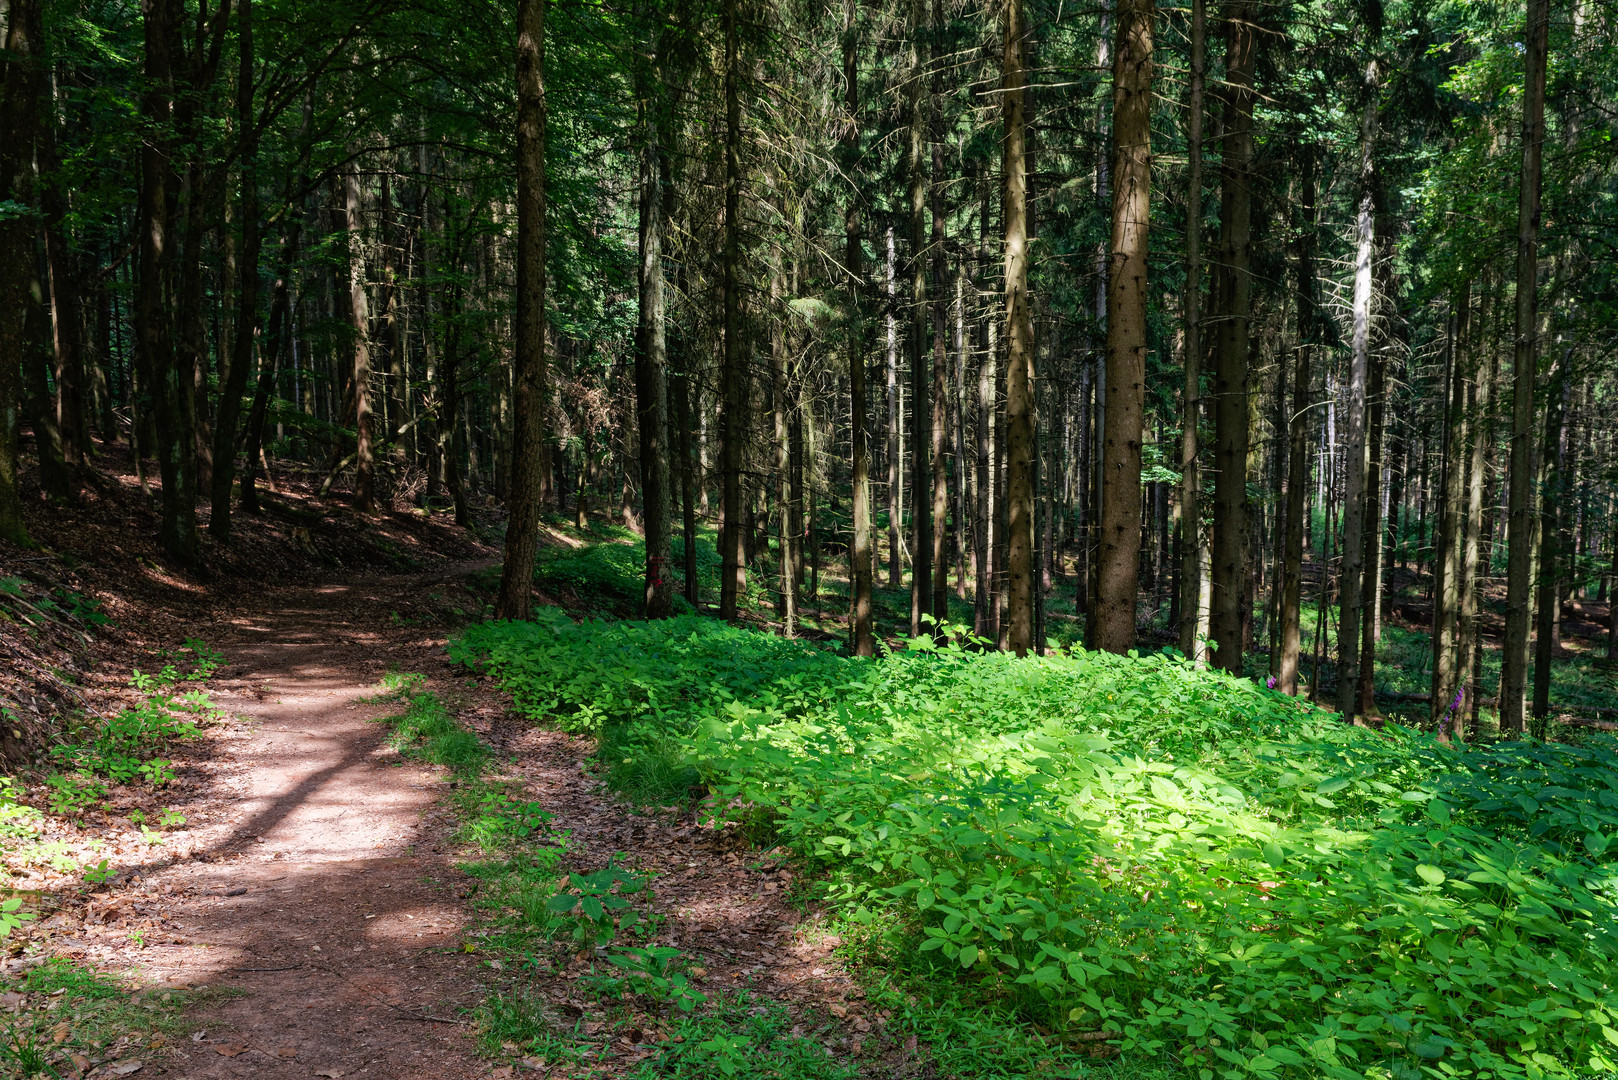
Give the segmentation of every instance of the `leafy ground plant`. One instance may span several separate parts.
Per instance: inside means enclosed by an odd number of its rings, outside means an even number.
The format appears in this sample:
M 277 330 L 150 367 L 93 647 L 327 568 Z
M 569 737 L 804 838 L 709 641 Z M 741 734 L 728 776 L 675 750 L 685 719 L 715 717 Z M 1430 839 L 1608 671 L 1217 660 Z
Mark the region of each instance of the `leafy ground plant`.
M 111 978 L 56 958 L 34 968 L 17 980 L 0 979 L 0 993 L 15 1005 L 13 1010 L 0 1015 L 0 1074 L 25 1078 L 44 1077 L 55 1078 L 83 1075 L 93 1063 L 112 1061 L 112 1076 L 134 1061 L 139 1063 L 187 1030 L 183 1009 L 215 991 L 130 991 Z
M 1407 729 L 1362 730 L 1250 683 L 1164 657 L 1117 657 L 1083 652 L 1025 659 L 923 643 L 882 661 L 852 659 L 728 627 L 678 619 L 659 624 L 490 626 L 467 632 L 456 654 L 497 673 L 527 710 L 595 731 L 622 724 L 679 744 L 721 804 L 771 824 L 775 839 L 823 874 L 824 898 L 864 943 L 865 956 L 915 999 L 978 1009 L 985 1019 L 1206 1080 L 1259 1076 L 1570 1076 L 1614 1072 L 1618 1027 L 1607 993 L 1618 973 L 1618 911 L 1613 888 L 1618 832 L 1618 755 L 1610 742 L 1563 748 L 1524 743 L 1449 748 Z

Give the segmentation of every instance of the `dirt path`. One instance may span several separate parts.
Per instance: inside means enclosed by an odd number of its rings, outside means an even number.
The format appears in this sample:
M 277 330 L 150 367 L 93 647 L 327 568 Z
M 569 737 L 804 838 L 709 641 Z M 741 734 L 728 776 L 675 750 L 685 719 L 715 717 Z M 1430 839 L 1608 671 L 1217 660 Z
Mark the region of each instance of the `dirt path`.
M 566 844 L 563 868 L 586 873 L 614 861 L 653 876 L 659 943 L 682 949 L 707 993 L 748 987 L 783 1002 L 838 1056 L 888 1056 L 895 1049 L 832 953 L 837 939 L 818 931 L 790 901 L 792 876 L 779 860 L 749 848 L 735 828 L 712 829 L 697 811 L 640 815 L 618 803 L 585 769 L 592 744 L 512 717 L 503 694 L 448 667 L 443 627 L 420 602 L 430 595 L 443 611 L 478 602 L 454 583 L 471 565 L 450 573 L 272 590 L 194 630 L 222 653 L 227 665 L 209 682 L 215 702 L 233 718 L 187 754 L 172 796 L 190 823 L 56 939 L 57 952 L 129 972 L 148 985 L 224 990 L 191 1017 L 203 1029 L 180 1046 L 141 1049 L 148 1074 L 200 1079 L 417 1078 L 508 1077 L 539 1064 L 515 1043 L 496 1063 L 477 1058 L 467 1011 L 495 989 L 535 998 L 556 1025 L 593 1045 L 586 1055 L 597 1076 L 630 1073 L 671 1032 L 668 1011 L 610 1010 L 577 981 L 601 956 L 553 949 L 539 961 L 500 965 L 463 948 L 472 890 L 449 838 L 455 823 L 440 802 L 446 780 L 435 770 L 399 756 L 376 720 L 399 706 L 373 700 L 387 671 L 424 672 L 454 713 L 495 750 L 503 778 L 543 805 Z
M 466 913 L 456 894 L 461 878 L 442 839 L 449 825 L 434 814 L 438 778 L 388 748 L 385 727 L 369 722 L 390 709 L 370 700 L 383 673 L 441 653 L 437 638 L 390 624 L 390 603 L 400 591 L 422 588 L 421 579 L 377 579 L 269 594 L 261 611 L 229 616 L 208 637 L 229 664 L 212 682 L 216 702 L 239 719 L 221 736 L 205 801 L 229 807 L 213 824 L 195 857 L 147 875 L 141 884 L 166 921 L 139 957 L 147 979 L 226 988 L 236 994 L 196 1018 L 206 1031 L 167 1060 L 168 1069 L 192 1078 L 453 1077 L 484 1075 L 489 1067 L 475 1059 L 461 1009 L 478 1001 L 474 959 L 456 950 Z

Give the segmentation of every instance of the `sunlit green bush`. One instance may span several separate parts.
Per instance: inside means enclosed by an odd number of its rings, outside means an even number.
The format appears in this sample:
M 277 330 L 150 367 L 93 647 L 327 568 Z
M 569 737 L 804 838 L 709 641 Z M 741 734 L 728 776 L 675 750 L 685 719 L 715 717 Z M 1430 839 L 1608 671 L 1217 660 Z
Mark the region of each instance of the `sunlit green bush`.
M 1572 1076 L 1615 1071 L 1618 1025 L 1609 1007 L 1617 950 L 1618 761 L 1610 745 L 1450 748 L 1409 730 L 1353 728 L 1291 699 L 1169 657 L 1127 658 L 1083 652 L 1031 659 L 924 645 L 881 661 L 860 660 L 690 617 L 658 624 L 546 622 L 475 627 L 454 646 L 457 658 L 495 670 L 527 714 L 590 730 L 613 729 L 614 754 L 673 740 L 724 804 L 769 815 L 778 839 L 824 873 L 828 898 L 921 986 L 967 983 L 984 1004 L 1067 1037 L 1106 1032 L 1125 1051 L 1171 1057 L 1199 1076 Z

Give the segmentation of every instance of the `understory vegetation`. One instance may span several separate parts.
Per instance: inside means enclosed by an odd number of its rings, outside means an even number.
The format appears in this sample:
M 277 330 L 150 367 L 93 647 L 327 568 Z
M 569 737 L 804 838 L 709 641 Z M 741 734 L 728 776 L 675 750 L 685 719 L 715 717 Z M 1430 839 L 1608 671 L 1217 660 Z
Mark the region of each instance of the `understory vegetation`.
M 500 775 L 487 746 L 459 722 L 419 675 L 394 674 L 383 680 L 383 693 L 403 703 L 404 712 L 385 718 L 400 752 L 448 769 L 460 824 L 456 836 L 469 859 L 461 865 L 475 883 L 470 895 L 483 923 L 471 933 L 466 948 L 485 957 L 491 970 L 514 972 L 507 986 L 490 994 L 474 1012 L 482 1053 L 530 1069 L 566 1068 L 586 1077 L 611 1043 L 630 1034 L 658 1047 L 635 1075 L 647 1077 L 771 1077 L 777 1080 L 840 1080 L 851 1073 L 832 1062 L 820 1045 L 793 1032 L 780 1007 L 754 1003 L 745 991 L 708 994 L 695 987 L 688 959 L 679 950 L 654 944 L 660 919 L 652 910 L 650 877 L 612 863 L 591 873 L 562 872 L 568 837 L 550 827 L 551 815 L 521 794 L 519 781 Z M 562 1022 L 553 1002 L 533 987 L 533 980 L 565 973 L 607 1020 Z
M 955 637 L 870 661 L 691 616 L 650 623 L 583 622 L 543 610 L 533 622 L 472 626 L 452 646 L 452 657 L 498 676 L 524 715 L 600 736 L 608 778 L 641 802 L 679 801 L 700 781 L 715 815 L 735 816 L 815 869 L 875 990 L 918 1003 L 942 1066 L 952 1049 L 950 1018 L 974 1013 L 1010 1032 L 1003 1069 L 1079 1069 L 1094 1056 L 1212 1076 L 1578 1076 L 1618 1069 L 1618 1023 L 1609 1005 L 1618 947 L 1613 834 L 1618 831 L 1618 744 L 1599 734 L 1578 745 L 1519 742 L 1452 746 L 1403 727 L 1357 728 L 1299 701 L 1168 655 L 1124 657 L 1083 651 L 1020 659 Z

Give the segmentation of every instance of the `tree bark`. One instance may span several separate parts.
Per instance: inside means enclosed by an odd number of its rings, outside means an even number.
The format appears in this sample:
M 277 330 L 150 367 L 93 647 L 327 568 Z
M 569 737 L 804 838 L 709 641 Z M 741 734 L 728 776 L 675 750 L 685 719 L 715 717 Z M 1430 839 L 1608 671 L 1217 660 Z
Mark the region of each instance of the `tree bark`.
M 1150 126 L 1152 99 L 1154 0 L 1118 0 L 1113 76 L 1114 152 L 1111 239 L 1107 295 L 1107 400 L 1103 454 L 1104 483 L 1095 648 L 1124 654 L 1134 645 L 1140 553 L 1142 432 L 1145 386 L 1147 279 L 1150 207 Z
M 1429 708 L 1431 724 L 1441 732 L 1447 732 L 1452 713 L 1459 707 L 1452 701 L 1464 655 L 1458 649 L 1461 563 L 1464 527 L 1462 474 L 1468 419 L 1464 405 L 1464 356 L 1470 346 L 1470 283 L 1459 287 L 1450 321 L 1447 363 L 1443 386 L 1444 419 L 1441 464 L 1441 501 L 1437 548 L 1434 560 L 1433 613 L 1431 641 L 1432 671 Z
M 1355 263 L 1352 308 L 1352 342 L 1344 427 L 1345 469 L 1343 512 L 1343 562 L 1338 635 L 1338 710 L 1346 717 L 1356 716 L 1360 641 L 1360 622 L 1363 615 L 1362 577 L 1364 558 L 1364 529 L 1366 505 L 1367 397 L 1373 316 L 1376 195 L 1377 180 L 1375 146 L 1378 124 L 1379 69 L 1374 59 L 1366 66 L 1362 86 L 1365 99 L 1361 116 Z
M 1221 182 L 1220 270 L 1216 310 L 1221 321 L 1217 342 L 1215 429 L 1217 467 L 1214 496 L 1211 632 L 1215 642 L 1212 665 L 1233 674 L 1241 673 L 1244 623 L 1243 601 L 1246 585 L 1247 516 L 1246 479 L 1249 442 L 1248 377 L 1252 191 L 1250 174 L 1253 145 L 1254 74 L 1258 39 L 1255 26 L 1256 8 L 1245 0 L 1235 0 L 1226 10 L 1226 85 L 1224 147 Z
M 1532 694 L 1532 712 L 1536 736 L 1543 737 L 1548 712 L 1551 669 L 1557 644 L 1556 626 L 1562 586 L 1562 564 L 1568 553 L 1564 535 L 1567 519 L 1567 424 L 1568 398 L 1571 387 L 1565 356 L 1552 377 L 1546 416 L 1541 459 L 1544 464 L 1544 481 L 1542 485 L 1537 586 L 1536 634 Z
M 240 176 L 240 206 L 242 237 L 236 318 L 230 364 L 222 385 L 214 427 L 213 471 L 211 476 L 209 532 L 219 541 L 228 543 L 231 533 L 231 501 L 237 433 L 243 395 L 255 351 L 258 323 L 259 262 L 262 248 L 258 192 L 256 128 L 251 0 L 237 0 L 239 65 L 238 80 L 237 125 L 242 142 Z
M 864 345 L 865 330 L 860 302 L 863 274 L 859 186 L 854 182 L 859 166 L 859 118 L 857 0 L 844 0 L 842 50 L 847 114 L 840 147 L 844 174 L 851 184 L 845 210 L 845 272 L 848 276 L 846 323 L 846 347 L 850 390 L 852 535 L 850 550 L 851 609 L 850 613 L 851 649 L 855 656 L 875 656 L 873 596 L 873 554 L 869 478 L 868 415 Z
M 1538 262 L 1549 8 L 1548 0 L 1528 0 L 1522 126 L 1522 145 L 1517 234 L 1515 323 L 1513 357 L 1513 399 L 1508 488 L 1508 549 L 1506 621 L 1499 694 L 1499 722 L 1502 733 L 1522 732 L 1526 705 L 1534 502 L 1533 423 L 1538 336 Z
M 742 481 L 742 442 L 745 425 L 743 394 L 745 376 L 741 343 L 740 292 L 740 129 L 739 66 L 736 0 L 725 0 L 722 11 L 725 56 L 724 229 L 722 258 L 723 340 L 721 367 L 721 461 L 722 505 L 720 618 L 733 621 L 738 618 L 740 601 L 745 589 L 745 543 Z
M 1179 647 L 1183 656 L 1201 660 L 1202 567 L 1207 552 L 1202 530 L 1201 483 L 1199 455 L 1199 426 L 1201 418 L 1202 300 L 1203 121 L 1206 53 L 1206 0 L 1192 0 L 1191 57 L 1187 127 L 1188 168 L 1186 206 L 1186 281 L 1184 301 L 1182 427 L 1180 505 L 1182 537 L 1179 610 Z
M 1005 316 L 1007 358 L 1006 395 L 1007 624 L 1005 630 L 1007 647 L 1022 657 L 1037 646 L 1034 637 L 1033 521 L 1034 513 L 1034 346 L 1028 290 L 1026 139 L 1023 116 L 1026 92 L 1026 74 L 1023 64 L 1026 32 L 1022 0 L 1008 0 L 1002 77 L 1004 138 Z
M 1301 170 L 1299 203 L 1302 220 L 1298 233 L 1296 261 L 1297 347 L 1293 377 L 1293 402 L 1288 424 L 1290 444 L 1284 546 L 1282 554 L 1282 581 L 1277 688 L 1284 694 L 1296 696 L 1301 640 L 1301 602 L 1303 582 L 1303 556 L 1308 475 L 1308 438 L 1312 359 L 1318 333 L 1317 325 L 1315 253 L 1316 207 L 1316 152 L 1313 146 L 1305 148 Z
M 925 146 L 927 138 L 927 98 L 924 92 L 924 64 L 921 40 L 928 32 L 925 0 L 910 0 L 906 111 L 909 129 L 904 169 L 909 189 L 909 233 L 910 313 L 907 351 L 910 361 L 910 406 L 912 557 L 910 635 L 921 634 L 932 615 L 933 531 L 930 458 L 932 427 L 927 336 L 930 312 L 928 297 L 926 212 L 928 199 Z
M 657 58 L 651 65 L 637 59 L 643 143 L 639 195 L 639 313 L 636 334 L 635 368 L 645 551 L 643 608 L 648 619 L 667 618 L 673 613 L 674 591 L 670 567 L 672 503 L 667 439 L 668 403 L 662 244 L 664 215 L 662 166 L 663 82 Z M 661 45 L 653 45 L 654 58 L 659 57 Z
M 545 358 L 546 242 L 544 32 L 546 0 L 518 0 L 515 78 L 518 101 L 517 136 L 517 286 L 514 318 L 512 420 L 512 457 L 504 560 L 495 618 L 523 621 L 531 616 L 533 571 L 538 542 L 538 521 L 543 491 L 544 420 L 548 378 Z M 452 412 L 444 421 L 453 425 Z

